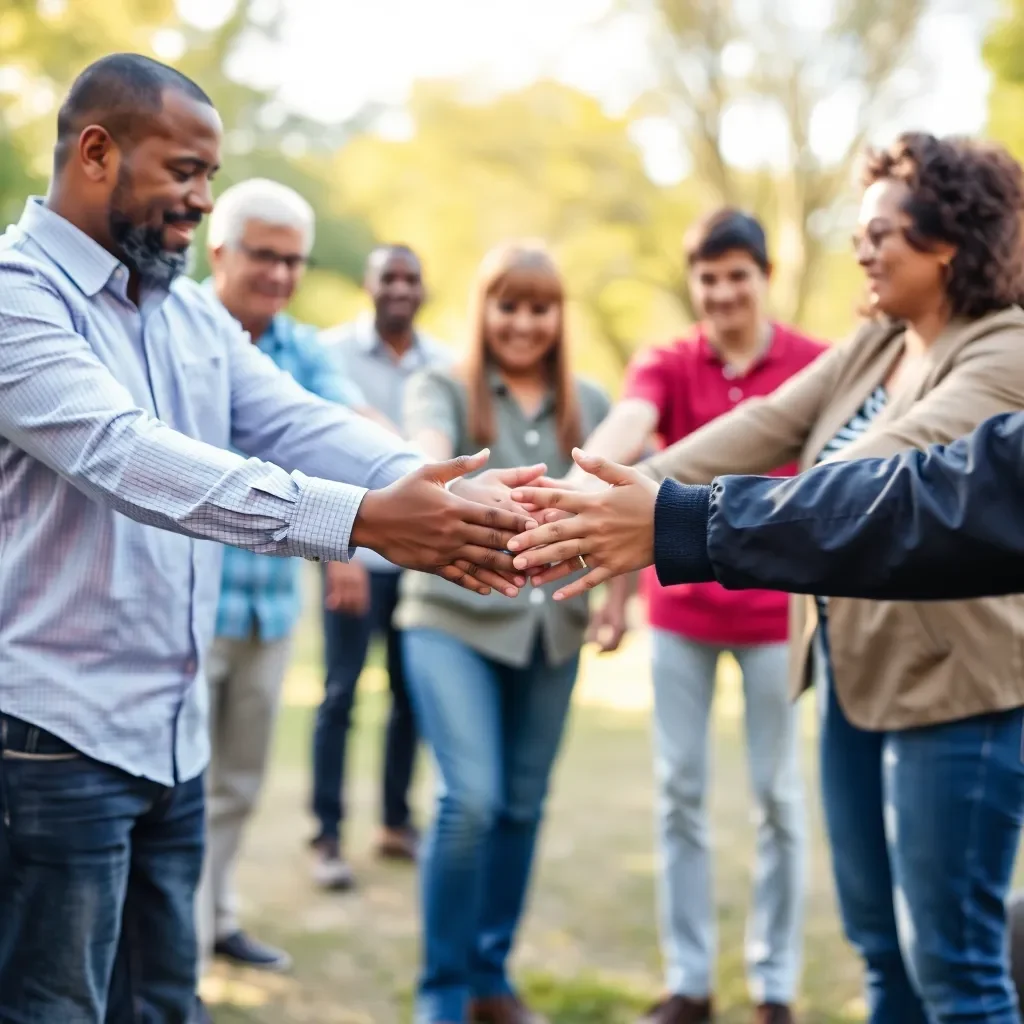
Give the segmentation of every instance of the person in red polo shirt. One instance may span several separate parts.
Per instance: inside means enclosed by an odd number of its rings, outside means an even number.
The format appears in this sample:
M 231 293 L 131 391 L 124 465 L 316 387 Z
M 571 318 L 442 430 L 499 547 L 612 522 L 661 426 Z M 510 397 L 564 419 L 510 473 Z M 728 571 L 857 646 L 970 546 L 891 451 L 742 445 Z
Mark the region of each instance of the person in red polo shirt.
M 767 1024 L 789 1023 L 798 980 L 802 938 L 802 901 L 805 834 L 803 795 L 797 759 L 797 722 L 787 689 L 787 595 L 762 591 L 726 591 L 717 582 L 661 588 L 652 569 L 642 579 L 653 637 L 654 723 L 661 851 L 660 896 L 667 993 L 643 1018 L 649 1024 L 697 1024 L 711 1019 L 715 932 L 706 806 L 709 721 L 719 656 L 727 650 L 735 656 L 743 675 L 748 756 L 758 827 L 754 901 L 747 930 L 746 961 L 757 1021 Z M 629 367 L 623 398 L 586 443 L 585 450 L 626 464 L 637 460 L 651 437 L 668 446 L 751 397 L 767 395 L 814 360 L 826 346 L 769 318 L 765 307 L 771 271 L 764 230 L 752 216 L 726 208 L 694 225 L 684 242 L 692 301 L 702 320 L 685 338 L 641 352 Z M 610 585 L 609 601 L 597 616 L 596 633 L 606 649 L 618 643 L 629 587 L 621 582 Z M 574 481 L 584 487 L 583 474 L 573 473 Z M 795 465 L 777 471 L 791 476 Z

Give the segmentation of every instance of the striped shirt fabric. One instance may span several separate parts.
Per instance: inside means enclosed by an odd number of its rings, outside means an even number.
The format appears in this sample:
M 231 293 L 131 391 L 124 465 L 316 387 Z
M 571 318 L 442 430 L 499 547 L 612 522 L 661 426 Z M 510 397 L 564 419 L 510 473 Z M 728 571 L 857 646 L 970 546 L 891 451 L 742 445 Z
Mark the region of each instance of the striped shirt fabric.
M 0 243 L 0 711 L 50 731 L 92 758 L 167 786 L 196 776 L 209 760 L 203 659 L 213 637 L 223 543 L 280 556 L 344 560 L 350 555 L 350 534 L 365 488 L 385 486 L 422 464 L 422 459 L 386 430 L 303 389 L 248 340 L 236 322 L 194 281 L 179 278 L 167 289 L 144 285 L 136 303 L 128 297 L 128 268 L 84 233 L 34 197 Z

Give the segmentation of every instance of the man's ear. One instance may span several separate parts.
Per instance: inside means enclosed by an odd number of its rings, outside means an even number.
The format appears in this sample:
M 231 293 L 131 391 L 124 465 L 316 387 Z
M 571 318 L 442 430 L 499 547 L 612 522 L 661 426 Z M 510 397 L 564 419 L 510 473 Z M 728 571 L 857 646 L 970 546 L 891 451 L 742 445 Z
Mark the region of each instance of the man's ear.
M 101 183 L 116 179 L 120 164 L 121 155 L 119 148 L 108 131 L 100 125 L 89 125 L 79 135 L 72 158 L 77 157 L 83 172 L 90 181 Z

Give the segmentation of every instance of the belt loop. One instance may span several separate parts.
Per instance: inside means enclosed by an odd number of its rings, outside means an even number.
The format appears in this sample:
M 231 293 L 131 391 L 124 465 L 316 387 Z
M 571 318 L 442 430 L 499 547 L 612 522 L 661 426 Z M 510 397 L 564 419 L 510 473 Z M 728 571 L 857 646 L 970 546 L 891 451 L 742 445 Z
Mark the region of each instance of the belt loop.
M 25 746 L 24 748 L 26 753 L 32 754 L 37 752 L 40 731 L 38 727 L 34 726 L 30 726 L 26 733 Z
M 4 715 L 0 721 L 0 748 L 5 747 L 7 742 L 8 730 L 8 718 Z

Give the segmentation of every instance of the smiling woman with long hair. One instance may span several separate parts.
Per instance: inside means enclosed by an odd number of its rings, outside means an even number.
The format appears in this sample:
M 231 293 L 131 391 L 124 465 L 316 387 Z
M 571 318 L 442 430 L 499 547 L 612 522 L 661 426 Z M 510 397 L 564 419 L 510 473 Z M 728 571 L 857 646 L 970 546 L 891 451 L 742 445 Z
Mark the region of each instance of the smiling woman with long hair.
M 456 586 L 417 572 L 406 577 L 397 613 L 413 702 L 422 734 L 433 751 L 441 778 L 437 815 L 422 855 L 424 965 L 417 1000 L 417 1020 L 426 1024 L 461 1024 L 466 1020 L 519 1024 L 538 1019 L 517 998 L 505 971 L 524 903 L 549 775 L 563 731 L 588 618 L 586 598 L 556 603 L 550 600 L 552 588 L 525 588 L 514 601 L 500 595 L 464 600 Z M 489 446 L 494 469 L 546 462 L 550 473 L 561 475 L 571 466 L 571 449 L 602 420 L 610 404 L 602 391 L 571 374 L 565 335 L 565 304 L 562 280 L 548 253 L 537 243 L 517 243 L 494 249 L 481 264 L 472 303 L 470 348 L 463 365 L 453 371 L 430 371 L 411 381 L 405 398 L 407 435 L 433 458 L 448 458 Z

